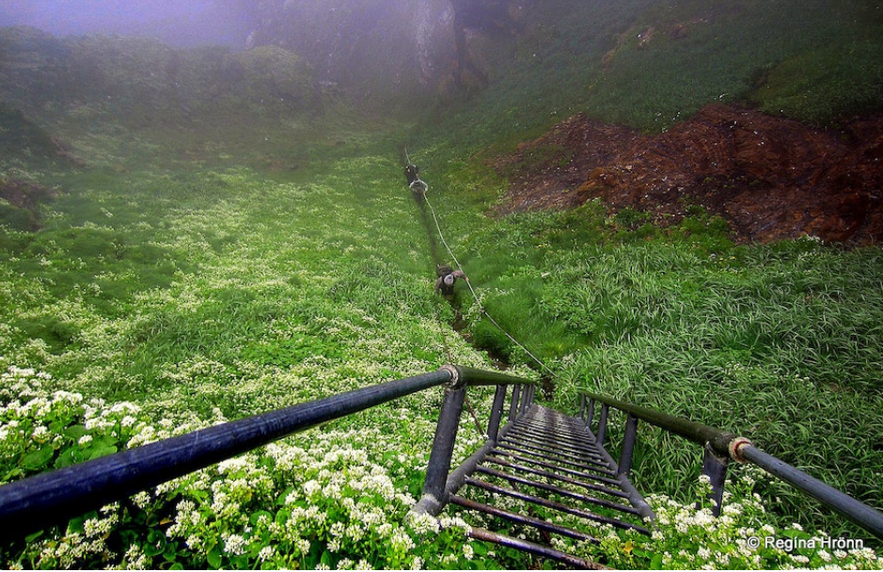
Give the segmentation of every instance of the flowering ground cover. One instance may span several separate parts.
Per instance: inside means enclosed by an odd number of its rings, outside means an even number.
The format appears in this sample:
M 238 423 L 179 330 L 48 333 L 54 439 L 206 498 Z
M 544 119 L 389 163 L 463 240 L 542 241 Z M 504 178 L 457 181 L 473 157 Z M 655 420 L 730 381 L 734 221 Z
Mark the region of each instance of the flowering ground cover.
M 202 427 L 433 369 L 450 362 L 489 369 L 490 360 L 450 330 L 454 310 L 433 293 L 434 269 L 419 213 L 402 180 L 395 149 L 381 137 L 364 136 L 351 152 L 339 151 L 311 170 L 280 175 L 234 165 L 211 166 L 178 162 L 117 171 L 99 164 L 75 173 L 30 173 L 62 190 L 55 203 L 43 207 L 40 232 L 0 229 L 0 372 L 0 480 L 7 482 Z M 440 391 L 429 391 L 317 428 L 177 480 L 0 549 L 4 566 L 36 568 L 519 568 L 550 565 L 508 550 L 468 541 L 454 511 L 439 523 L 407 517 L 408 508 L 419 494 L 441 398 Z M 663 400 L 658 376 L 634 374 L 622 388 L 620 374 L 642 366 L 649 328 L 626 312 L 649 311 L 655 327 L 693 328 L 684 316 L 701 308 L 705 317 L 726 316 L 723 302 L 700 302 L 697 285 L 656 282 L 656 265 L 681 264 L 685 281 L 694 265 L 715 285 L 762 270 L 761 279 L 784 285 L 788 262 L 817 273 L 851 257 L 808 242 L 776 250 L 724 250 L 726 242 L 697 218 L 678 241 L 644 229 L 640 238 L 596 204 L 576 213 L 488 219 L 481 210 L 495 186 L 477 181 L 467 163 L 438 161 L 432 180 L 443 228 L 488 308 L 560 372 L 553 404 L 574 413 L 575 390 L 605 381 L 601 390 L 647 403 L 640 388 Z M 745 552 L 735 536 L 768 527 L 783 534 L 798 534 L 787 508 L 780 514 L 758 503 L 754 493 L 788 495 L 769 483 L 736 484 L 728 518 L 709 528 L 705 513 L 691 508 L 703 492 L 694 490 L 696 459 L 688 454 L 671 455 L 663 466 L 646 452 L 666 439 L 644 429 L 635 471 L 644 490 L 670 491 L 672 498 L 654 499 L 661 517 L 658 533 L 648 540 L 595 531 L 604 541 L 575 549 L 602 562 L 624 567 L 837 565 L 879 568 L 881 562 L 869 551 Z M 712 364 L 728 355 L 725 383 L 708 373 L 722 387 L 746 387 L 778 404 L 785 379 L 805 388 L 807 376 L 829 389 L 833 378 L 796 368 L 764 366 L 749 340 L 711 353 Z M 509 347 L 479 317 L 476 306 L 461 296 L 469 329 L 477 342 L 507 354 L 517 375 L 536 377 L 528 358 Z M 861 273 L 840 290 L 804 295 L 848 298 L 847 288 L 867 283 L 861 295 L 870 300 L 877 260 L 866 250 Z M 463 417 L 455 456 L 463 459 L 484 439 L 469 415 Z M 872 361 L 853 365 L 852 391 L 864 391 Z M 880 408 L 868 397 L 865 438 L 874 439 Z M 470 393 L 472 407 L 485 422 L 490 391 Z M 756 427 L 782 430 L 768 408 Z M 736 424 L 707 409 L 702 420 L 714 425 Z M 828 402 L 848 412 L 858 401 L 839 396 Z M 873 486 L 873 474 L 853 473 L 856 483 Z M 663 377 L 673 395 L 684 395 L 684 388 Z M 597 307 L 596 288 L 604 292 L 609 307 Z M 675 287 L 694 295 L 686 300 L 674 296 Z M 830 345 L 829 360 L 843 349 Z
M 374 155 L 337 162 L 323 177 L 275 181 L 243 168 L 203 173 L 140 173 L 123 177 L 71 175 L 62 182 L 67 192 L 45 215 L 46 225 L 39 235 L 3 229 L 7 257 L 2 265 L 2 397 L 0 463 L 3 483 L 207 425 L 431 370 L 448 361 L 487 368 L 489 361 L 448 330 L 451 308 L 433 295 L 433 270 L 412 199 L 401 186 L 395 161 Z M 21 544 L 3 547 L 4 564 L 28 567 L 243 567 L 384 566 L 441 565 L 443 542 L 465 542 L 456 527 L 438 536 L 424 524 L 408 525 L 403 517 L 420 491 L 441 393 L 425 392 L 283 441 L 250 455 L 195 474 L 71 523 L 66 531 L 48 531 Z M 464 458 L 481 437 L 470 419 L 456 453 Z M 470 398 L 479 410 L 486 409 L 487 392 L 475 392 Z M 427 533 L 433 537 L 423 550 L 414 547 Z

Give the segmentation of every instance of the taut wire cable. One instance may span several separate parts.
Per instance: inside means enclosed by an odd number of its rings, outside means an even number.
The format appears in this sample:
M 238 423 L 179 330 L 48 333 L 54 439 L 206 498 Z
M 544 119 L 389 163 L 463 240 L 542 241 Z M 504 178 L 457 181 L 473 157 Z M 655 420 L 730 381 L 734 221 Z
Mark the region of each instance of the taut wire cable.
M 446 250 L 458 269 L 466 275 L 465 281 L 481 313 L 513 343 L 522 350 L 550 375 L 555 376 L 554 372 L 541 360 L 516 339 L 497 322 L 487 311 L 473 287 L 461 264 L 453 252 L 446 239 L 441 229 L 438 217 L 436 211 L 427 196 L 429 186 L 423 181 L 418 176 L 409 186 L 413 192 L 417 184 L 425 203 L 429 208 L 439 237 Z M 414 166 L 411 162 L 406 149 L 405 152 L 409 166 Z

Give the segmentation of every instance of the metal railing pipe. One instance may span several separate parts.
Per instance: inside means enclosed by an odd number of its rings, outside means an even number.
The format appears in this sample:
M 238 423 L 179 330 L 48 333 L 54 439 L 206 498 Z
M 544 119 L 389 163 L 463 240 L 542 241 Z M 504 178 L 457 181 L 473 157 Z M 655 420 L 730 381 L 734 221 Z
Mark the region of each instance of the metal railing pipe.
M 587 392 L 587 396 L 609 406 L 631 414 L 640 419 L 676 434 L 702 446 L 709 442 L 718 454 L 729 456 L 729 444 L 738 437 L 735 434 L 692 421 L 667 414 L 651 409 L 635 405 L 607 397 Z
M 462 384 L 471 386 L 494 385 L 518 385 L 531 386 L 535 383 L 527 379 L 498 372 L 486 371 L 464 366 L 444 366 L 454 369 L 457 373 L 458 378 L 454 380 L 457 385 Z
M 416 392 L 452 381 L 452 371 L 443 368 L 434 372 L 372 386 L 224 424 L 211 427 L 11 483 L 0 487 L 0 539 L 19 538 L 132 495 L 139 492 L 298 432 Z
M 856 524 L 873 533 L 879 538 L 883 539 L 883 513 L 824 483 L 748 443 L 744 443 L 735 451 L 738 455 L 760 467 L 838 512 Z

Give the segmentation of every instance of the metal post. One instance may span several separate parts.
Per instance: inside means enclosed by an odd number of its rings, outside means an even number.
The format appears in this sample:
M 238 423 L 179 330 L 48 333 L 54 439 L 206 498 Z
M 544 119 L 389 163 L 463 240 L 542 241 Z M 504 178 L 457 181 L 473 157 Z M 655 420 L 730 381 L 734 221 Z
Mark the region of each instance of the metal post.
M 607 420 L 608 418 L 609 407 L 606 403 L 601 405 L 602 407 L 599 421 L 599 425 L 596 437 L 598 446 L 603 447 L 606 431 Z
M 625 427 L 625 431 L 622 450 L 618 466 L 617 475 L 629 475 L 632 463 L 632 458 L 636 440 L 637 432 L 638 418 L 628 413 Z
M 519 416 L 524 414 L 529 408 L 532 396 L 531 395 L 531 388 L 534 386 L 527 386 L 522 389 L 522 397 L 519 409 Z
M 426 474 L 422 497 L 415 510 L 436 514 L 444 505 L 444 491 L 449 472 L 461 413 L 464 405 L 466 388 L 457 389 L 446 389 L 434 439 Z
M 704 460 L 702 470 L 702 474 L 709 477 L 712 490 L 706 497 L 713 502 L 712 513 L 716 518 L 720 514 L 728 465 L 728 458 L 717 455 L 709 442 L 705 447 Z
M 519 401 L 522 389 L 522 385 L 513 386 L 513 392 L 512 394 L 508 419 L 511 421 L 515 420 L 517 416 Z
M 595 399 L 590 397 L 589 402 L 588 411 L 585 424 L 588 429 L 591 430 L 591 425 L 593 421 L 595 404 Z
M 498 435 L 506 395 L 508 386 L 504 385 L 499 385 L 496 389 L 487 431 L 488 439 L 491 441 L 496 442 Z

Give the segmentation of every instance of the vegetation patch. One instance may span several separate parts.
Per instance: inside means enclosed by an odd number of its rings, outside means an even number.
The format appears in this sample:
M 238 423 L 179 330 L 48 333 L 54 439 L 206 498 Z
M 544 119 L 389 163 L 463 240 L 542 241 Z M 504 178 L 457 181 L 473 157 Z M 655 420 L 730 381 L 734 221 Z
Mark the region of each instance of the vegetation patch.
M 849 250 L 809 237 L 766 244 L 734 244 L 727 224 L 698 204 L 679 204 L 683 216 L 663 227 L 642 208 L 610 210 L 598 199 L 574 209 L 489 216 L 508 183 L 481 160 L 489 148 L 504 149 L 577 111 L 651 131 L 669 130 L 708 101 L 753 96 L 766 107 L 790 102 L 785 114 L 826 122 L 873 97 L 876 36 L 856 32 L 876 25 L 857 2 L 742 1 L 739 5 L 631 1 L 567 4 L 527 8 L 525 34 L 503 39 L 488 53 L 489 87 L 419 126 L 371 117 L 332 93 L 311 101 L 311 69 L 298 56 L 271 47 L 245 56 L 213 50 L 177 53 L 152 43 L 94 38 L 61 41 L 20 29 L 3 31 L 2 96 L 48 133 L 58 128 L 82 162 L 76 168 L 5 154 L 2 181 L 63 190 L 52 200 L 38 200 L 39 229 L 8 196 L 0 209 L 0 482 L 8 482 L 207 426 L 435 369 L 446 362 L 492 369 L 491 359 L 451 331 L 455 310 L 432 291 L 436 277 L 423 222 L 397 162 L 404 141 L 427 182 L 441 229 L 479 297 L 457 287 L 467 335 L 511 361 L 511 373 L 537 379 L 540 366 L 524 347 L 556 374 L 548 404 L 575 415 L 581 390 L 596 391 L 745 435 L 765 450 L 872 505 L 882 499 L 883 425 L 879 373 L 883 367 L 883 258 L 878 244 Z M 470 541 L 454 510 L 438 522 L 407 516 L 420 493 L 442 394 L 426 391 L 288 438 L 0 547 L 0 560 L 10 568 L 539 568 L 550 564 L 516 551 Z M 623 567 L 883 567 L 871 551 L 746 550 L 735 536 L 756 533 L 790 539 L 868 535 L 780 483 L 734 469 L 723 518 L 710 523 L 704 482 L 696 487 L 702 452 L 642 423 L 632 474 L 661 516 L 650 539 L 598 530 L 599 546 L 564 545 L 604 564 Z M 471 418 L 463 416 L 455 451 L 457 464 L 485 441 Z M 568 155 L 551 145 L 526 160 L 539 168 L 564 168 Z M 468 394 L 480 425 L 486 422 L 493 394 L 486 388 Z M 850 95 L 841 82 L 862 67 L 872 77 Z M 608 436 L 615 455 L 622 439 L 622 419 L 612 415 Z M 822 46 L 854 46 L 857 65 Z M 157 69 L 187 81 L 181 98 Z M 525 347 L 517 346 L 485 317 L 484 309 Z M 82 91 L 52 91 L 58 76 Z M 245 103 L 245 113 L 227 120 L 223 110 Z M 626 37 L 656 26 L 649 41 Z M 824 61 L 840 70 L 825 74 L 813 61 Z M 112 89 L 110 101 L 88 90 Z M 709 188 L 735 179 L 705 180 Z

